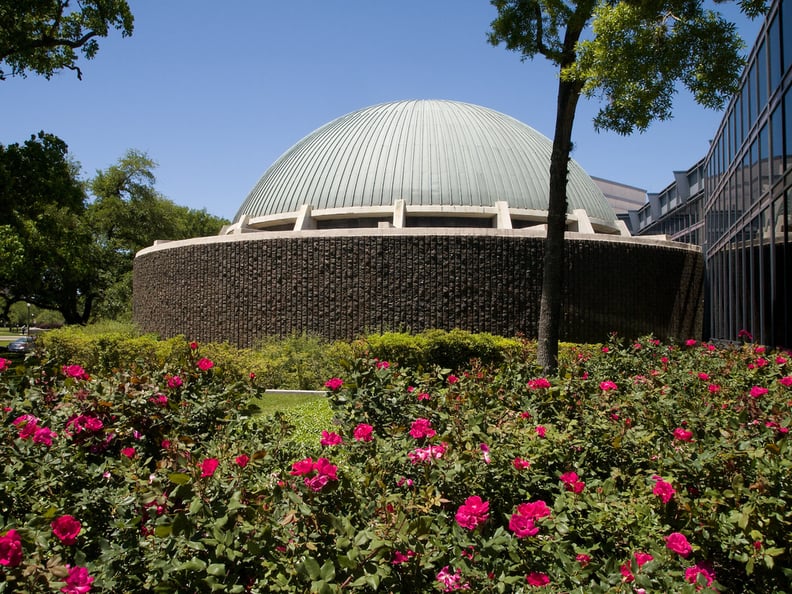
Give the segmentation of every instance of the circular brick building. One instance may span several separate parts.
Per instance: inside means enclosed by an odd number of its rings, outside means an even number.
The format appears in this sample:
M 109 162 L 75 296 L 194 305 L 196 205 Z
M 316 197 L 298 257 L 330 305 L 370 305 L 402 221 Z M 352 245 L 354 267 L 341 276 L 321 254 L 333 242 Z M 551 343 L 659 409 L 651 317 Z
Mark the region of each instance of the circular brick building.
M 331 338 L 351 338 L 362 333 L 387 330 L 462 329 L 508 335 L 536 336 L 547 209 L 551 141 L 520 121 L 486 108 L 461 102 L 421 100 L 381 104 L 347 114 L 314 131 L 289 149 L 268 169 L 243 202 L 232 223 L 217 236 L 158 243 L 137 253 L 134 270 L 133 318 L 143 330 L 247 346 L 266 336 L 305 332 Z M 631 337 L 651 332 L 662 338 L 696 336 L 701 332 L 702 260 L 698 248 L 661 239 L 632 238 L 594 182 L 573 160 L 569 165 L 565 289 L 562 339 L 573 341 L 600 341 L 612 330 Z

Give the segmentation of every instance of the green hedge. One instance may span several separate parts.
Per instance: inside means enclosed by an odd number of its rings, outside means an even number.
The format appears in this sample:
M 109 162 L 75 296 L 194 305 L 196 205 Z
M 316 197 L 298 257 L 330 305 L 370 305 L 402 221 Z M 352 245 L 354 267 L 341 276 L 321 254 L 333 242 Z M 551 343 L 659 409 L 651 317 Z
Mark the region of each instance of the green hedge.
M 486 365 L 500 364 L 505 361 L 534 359 L 536 343 L 515 338 L 506 338 L 486 333 L 472 333 L 460 330 L 431 330 L 416 334 L 390 332 L 365 336 L 351 343 L 338 341 L 330 342 L 315 336 L 303 335 L 264 339 L 252 349 L 241 349 L 226 343 L 201 344 L 202 351 L 218 365 L 218 373 L 227 374 L 229 378 L 246 378 L 253 372 L 258 384 L 271 388 L 298 389 L 321 389 L 327 378 L 339 375 L 342 363 L 359 356 L 366 356 L 397 363 L 401 366 L 428 370 L 436 367 L 456 370 L 467 366 L 473 358 Z M 84 327 L 72 326 L 41 334 L 40 343 L 53 361 L 63 364 L 77 364 L 98 372 L 110 372 L 133 363 L 142 366 L 167 367 L 169 361 L 183 359 L 190 350 L 190 343 L 182 336 L 163 340 L 152 334 L 141 334 L 130 324 L 105 323 Z

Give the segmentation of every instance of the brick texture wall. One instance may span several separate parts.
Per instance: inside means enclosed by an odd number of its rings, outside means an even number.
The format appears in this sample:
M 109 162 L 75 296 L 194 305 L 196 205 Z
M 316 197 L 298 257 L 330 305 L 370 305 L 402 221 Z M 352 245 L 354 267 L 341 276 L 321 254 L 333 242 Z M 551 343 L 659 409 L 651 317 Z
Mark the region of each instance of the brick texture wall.
M 200 341 L 226 341 L 238 346 L 250 346 L 264 336 L 304 332 L 331 338 L 352 338 L 364 332 L 388 330 L 461 329 L 512 336 L 518 333 L 535 338 L 540 297 L 543 238 L 511 235 L 390 235 L 326 236 L 318 235 L 182 244 L 142 253 L 135 259 L 133 308 L 135 321 L 143 329 L 167 337 L 180 334 Z M 612 330 L 631 339 L 651 332 L 660 338 L 700 338 L 703 312 L 703 264 L 701 253 L 667 244 L 568 238 L 565 298 L 563 305 L 562 340 L 588 342 L 604 341 Z

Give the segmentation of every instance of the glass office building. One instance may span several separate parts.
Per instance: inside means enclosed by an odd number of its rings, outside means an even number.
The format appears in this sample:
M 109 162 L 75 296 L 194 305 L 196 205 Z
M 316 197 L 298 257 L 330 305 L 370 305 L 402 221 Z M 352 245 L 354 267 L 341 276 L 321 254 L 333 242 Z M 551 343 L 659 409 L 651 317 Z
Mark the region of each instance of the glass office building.
M 741 88 L 729 105 L 705 160 L 706 176 L 703 204 L 704 220 L 704 250 L 707 273 L 705 328 L 705 336 L 735 340 L 749 333 L 756 342 L 776 346 L 792 346 L 792 321 L 790 311 L 792 300 L 792 260 L 790 229 L 792 211 L 792 0 L 776 0 L 772 5 L 752 50 L 741 80 Z
M 630 212 L 630 228 L 636 235 L 665 235 L 672 239 L 701 245 L 705 255 L 706 275 L 704 338 L 738 340 L 748 335 L 764 345 L 792 347 L 792 252 L 790 230 L 792 223 L 792 0 L 774 0 L 751 51 L 741 79 L 740 91 L 732 98 L 706 158 L 685 172 L 675 172 L 675 181 L 658 194 L 649 194 L 647 203 L 639 210 Z

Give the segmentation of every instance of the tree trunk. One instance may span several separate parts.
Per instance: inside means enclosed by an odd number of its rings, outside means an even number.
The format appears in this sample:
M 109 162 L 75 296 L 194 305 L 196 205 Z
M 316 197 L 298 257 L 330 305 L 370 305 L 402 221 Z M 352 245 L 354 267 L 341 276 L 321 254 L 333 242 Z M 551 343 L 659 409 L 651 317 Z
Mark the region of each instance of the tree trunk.
M 568 167 L 572 145 L 572 131 L 576 108 L 580 95 L 580 84 L 559 80 L 556 122 L 551 156 L 547 231 L 543 267 L 543 278 L 538 331 L 537 358 L 546 375 L 556 374 L 558 367 L 558 346 L 560 333 L 561 305 L 564 271 L 564 237 L 566 225 Z

